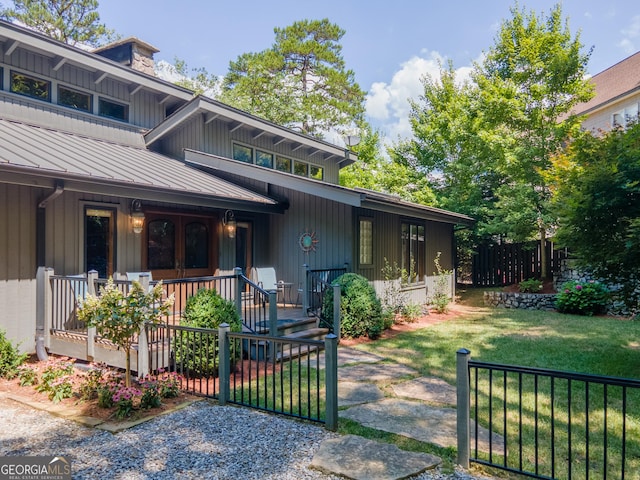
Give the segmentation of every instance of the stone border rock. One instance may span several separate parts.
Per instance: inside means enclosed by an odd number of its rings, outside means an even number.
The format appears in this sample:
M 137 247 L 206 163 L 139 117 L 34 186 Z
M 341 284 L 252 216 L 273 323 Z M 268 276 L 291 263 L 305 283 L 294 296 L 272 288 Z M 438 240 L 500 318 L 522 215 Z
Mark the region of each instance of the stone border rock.
M 512 308 L 532 310 L 543 310 L 548 311 L 555 310 L 555 304 L 556 294 L 540 294 L 511 292 L 484 291 L 483 296 L 484 305 L 499 308 Z

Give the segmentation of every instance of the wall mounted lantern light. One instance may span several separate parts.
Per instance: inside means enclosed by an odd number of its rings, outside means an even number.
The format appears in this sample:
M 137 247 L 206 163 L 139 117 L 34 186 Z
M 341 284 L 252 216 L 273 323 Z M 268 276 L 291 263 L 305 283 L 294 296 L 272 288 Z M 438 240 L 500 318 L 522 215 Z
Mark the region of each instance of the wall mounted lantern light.
M 236 230 L 236 226 L 237 226 L 234 213 L 232 210 L 226 210 L 223 217 L 223 223 L 227 231 L 228 235 L 231 239 L 235 238 Z
M 130 213 L 133 231 L 136 234 L 140 234 L 143 229 L 145 216 L 141 206 L 141 201 L 137 199 L 132 201 L 131 206 L 131 211 Z

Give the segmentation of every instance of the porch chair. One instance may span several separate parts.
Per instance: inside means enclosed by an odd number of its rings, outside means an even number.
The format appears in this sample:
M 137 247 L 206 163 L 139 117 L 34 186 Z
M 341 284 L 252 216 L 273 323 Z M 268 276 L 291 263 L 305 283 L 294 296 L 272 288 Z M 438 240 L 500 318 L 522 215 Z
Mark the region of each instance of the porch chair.
M 269 291 L 275 291 L 279 294 L 281 294 L 286 307 L 285 287 L 290 286 L 291 284 L 277 279 L 275 268 L 271 267 L 265 267 L 259 268 L 253 267 L 251 270 L 251 281 L 264 290 Z

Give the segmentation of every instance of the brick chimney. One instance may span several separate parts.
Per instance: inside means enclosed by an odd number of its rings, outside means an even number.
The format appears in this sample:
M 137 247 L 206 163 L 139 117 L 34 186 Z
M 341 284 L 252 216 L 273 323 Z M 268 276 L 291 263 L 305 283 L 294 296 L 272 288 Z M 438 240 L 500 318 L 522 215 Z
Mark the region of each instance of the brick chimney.
M 96 49 L 92 53 L 105 57 L 121 64 L 129 66 L 133 69 L 154 76 L 154 62 L 153 55 L 160 50 L 147 43 L 135 37 L 129 37 Z

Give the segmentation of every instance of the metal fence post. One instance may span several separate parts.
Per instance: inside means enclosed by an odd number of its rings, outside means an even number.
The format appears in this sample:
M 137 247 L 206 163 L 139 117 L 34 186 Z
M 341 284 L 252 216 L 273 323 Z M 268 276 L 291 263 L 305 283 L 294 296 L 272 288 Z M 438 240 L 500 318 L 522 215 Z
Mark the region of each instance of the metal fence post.
M 308 275 L 309 267 L 307 264 L 303 264 L 303 271 L 302 294 L 302 299 L 303 313 L 307 313 L 309 310 L 309 287 L 310 289 L 309 282 L 309 273 Z
M 470 446 L 470 383 L 468 366 L 470 355 L 470 351 L 463 348 L 457 351 L 457 444 L 458 450 L 457 459 L 457 463 L 464 468 L 469 468 Z
M 326 416 L 325 427 L 329 430 L 336 431 L 338 424 L 338 364 L 337 351 L 338 337 L 334 334 L 328 334 L 325 338 L 325 380 L 326 402 Z
M 230 397 L 229 393 L 230 389 L 230 365 L 231 361 L 230 356 L 230 350 L 228 333 L 230 332 L 230 326 L 226 323 L 222 323 L 218 329 L 218 337 L 219 363 L 218 367 L 219 387 L 219 405 L 226 405 Z
M 236 266 L 233 270 L 235 277 L 235 289 L 236 287 L 235 296 L 236 309 L 241 319 L 242 317 L 242 305 L 244 286 L 243 280 L 241 278 L 242 272 L 242 268 Z
M 341 307 L 341 286 L 338 284 L 332 284 L 333 292 L 333 333 L 337 336 L 337 340 L 338 344 L 340 340 L 340 331 L 341 327 L 340 323 Z

